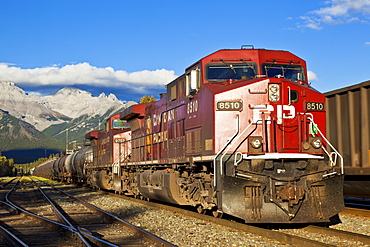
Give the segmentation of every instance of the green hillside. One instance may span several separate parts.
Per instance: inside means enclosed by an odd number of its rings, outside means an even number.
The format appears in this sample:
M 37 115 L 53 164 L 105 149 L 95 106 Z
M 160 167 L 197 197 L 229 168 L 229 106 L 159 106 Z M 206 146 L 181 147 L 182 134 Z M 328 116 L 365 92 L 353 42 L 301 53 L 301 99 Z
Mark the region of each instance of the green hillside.
M 18 119 L 10 115 L 6 112 L 0 110 L 0 151 L 4 151 L 18 149 L 34 149 L 38 148 L 51 149 L 63 149 L 64 143 L 37 130 L 35 127 L 28 123 Z
M 92 130 L 96 130 L 104 128 L 104 124 L 106 120 L 111 116 L 123 110 L 123 108 L 119 110 L 115 111 L 111 108 L 102 116 L 97 115 L 93 116 L 84 115 L 71 121 L 67 123 L 58 124 L 50 126 L 41 132 L 56 139 L 66 144 L 66 136 L 68 133 L 68 141 L 69 145 L 77 144 L 80 145 L 83 143 L 85 134 Z

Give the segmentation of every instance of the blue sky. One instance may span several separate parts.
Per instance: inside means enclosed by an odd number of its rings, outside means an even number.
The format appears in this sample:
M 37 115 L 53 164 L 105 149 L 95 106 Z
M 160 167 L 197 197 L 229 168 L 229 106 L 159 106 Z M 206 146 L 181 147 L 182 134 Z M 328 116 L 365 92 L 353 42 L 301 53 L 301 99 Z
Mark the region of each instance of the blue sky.
M 251 44 L 258 48 L 287 50 L 301 57 L 307 61 L 312 86 L 320 91 L 324 92 L 370 80 L 370 0 L 332 0 L 326 1 L 268 0 L 264 1 L 220 0 L 155 1 L 145 0 L 130 1 L 122 0 L 90 1 L 74 0 L 35 1 L 23 0 L 0 0 L 0 81 L 13 81 L 26 91 L 41 95 L 53 94 L 60 88 L 73 85 L 91 92 L 95 95 L 113 93 L 121 100 L 139 100 L 140 96 L 145 95 L 158 97 L 158 93 L 165 92 L 165 85 L 177 76 L 183 74 L 185 68 L 204 56 L 220 49 L 239 48 L 243 45 Z

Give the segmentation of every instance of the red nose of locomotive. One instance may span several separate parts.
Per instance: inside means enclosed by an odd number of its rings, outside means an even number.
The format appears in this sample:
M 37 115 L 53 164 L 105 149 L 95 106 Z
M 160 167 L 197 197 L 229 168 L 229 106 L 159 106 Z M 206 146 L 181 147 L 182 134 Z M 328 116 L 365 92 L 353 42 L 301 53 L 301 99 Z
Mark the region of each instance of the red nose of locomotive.
M 242 146 L 234 147 L 239 151 L 248 155 L 259 155 L 277 153 L 314 154 L 323 154 L 322 146 L 324 141 L 320 135 L 325 135 L 325 106 L 324 108 L 325 97 L 313 89 L 294 81 L 283 78 L 260 78 L 244 86 L 220 93 L 215 96 L 216 102 L 216 134 L 221 142 L 227 142 L 226 137 L 228 141 L 237 127 L 239 140 L 234 140 L 235 143 L 248 141 L 244 148 Z M 224 109 L 238 108 L 233 111 Z M 317 133 L 320 128 L 321 134 Z M 230 119 L 226 123 L 225 119 Z
M 264 81 L 266 96 L 261 98 L 263 102 L 257 106 L 251 106 L 253 114 L 253 120 L 259 127 L 255 130 L 259 135 L 251 134 L 249 145 L 248 153 L 299 153 L 322 154 L 322 137 L 317 136 L 318 127 L 325 132 L 325 121 L 324 102 L 325 98 L 319 93 L 300 84 L 289 81 L 283 78 L 272 78 Z

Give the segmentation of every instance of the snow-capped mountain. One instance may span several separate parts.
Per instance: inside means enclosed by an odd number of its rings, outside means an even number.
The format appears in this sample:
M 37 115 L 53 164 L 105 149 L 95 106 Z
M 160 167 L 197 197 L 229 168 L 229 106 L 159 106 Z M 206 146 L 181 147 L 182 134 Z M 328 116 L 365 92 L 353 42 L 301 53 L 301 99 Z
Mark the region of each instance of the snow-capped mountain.
M 115 95 L 111 94 L 107 96 L 103 93 L 97 97 L 92 96 L 92 94 L 86 91 L 72 87 L 67 87 L 60 90 L 54 95 L 39 97 L 32 94 L 28 94 L 22 89 L 18 87 L 12 82 L 0 82 L 0 109 L 19 119 L 29 123 L 34 126 L 37 130 L 42 131 L 52 125 L 65 123 L 69 122 L 73 119 L 78 118 L 84 115 L 93 117 L 102 116 L 108 112 L 106 111 L 114 112 L 137 103 L 133 102 L 124 103 L 118 100 Z
M 65 115 L 72 118 L 76 118 L 86 114 L 91 115 L 103 115 L 109 108 L 113 108 L 118 109 L 127 105 L 118 100 L 114 94 L 107 96 L 103 93 L 102 93 L 97 97 L 92 96 L 92 94 L 86 91 L 77 88 L 71 87 L 67 87 L 58 91 L 55 95 L 47 96 L 41 98 L 42 102 L 40 102 L 49 108 Z
M 18 87 L 12 82 L 0 82 L 0 109 L 7 112 L 14 117 L 20 119 L 33 125 L 39 130 L 43 129 L 54 123 L 59 123 L 70 120 L 70 118 L 62 114 L 44 106 L 38 103 L 39 97 L 33 95 L 29 95 L 25 93 L 22 89 Z

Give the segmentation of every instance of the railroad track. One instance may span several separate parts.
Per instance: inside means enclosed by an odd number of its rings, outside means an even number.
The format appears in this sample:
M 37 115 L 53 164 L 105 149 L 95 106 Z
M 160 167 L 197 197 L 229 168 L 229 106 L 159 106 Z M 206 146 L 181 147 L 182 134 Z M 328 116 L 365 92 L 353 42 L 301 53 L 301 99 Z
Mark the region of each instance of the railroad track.
M 0 188 L 4 187 L 5 186 L 15 180 L 17 179 L 15 178 L 0 178 Z
M 172 206 L 155 203 L 122 196 L 102 191 L 93 194 L 90 189 L 81 193 L 82 188 L 76 189 L 76 193 L 73 187 L 69 186 L 62 189 L 67 190 L 72 194 L 76 194 L 87 199 L 90 198 L 94 199 L 113 197 L 122 199 L 147 206 L 164 211 L 173 211 L 176 215 L 180 214 L 197 220 L 197 224 L 201 226 L 211 224 L 215 224 L 240 231 L 261 236 L 275 241 L 272 245 L 277 246 L 276 241 L 281 242 L 281 245 L 304 246 L 362 246 L 370 244 L 368 236 L 342 231 L 324 227 L 312 226 L 298 226 L 293 229 L 268 229 L 244 224 L 224 219 L 221 219 Z M 69 197 L 61 198 L 60 193 L 48 188 L 46 193 L 55 201 L 62 206 L 65 204 L 76 204 L 76 202 Z M 108 222 L 96 222 L 95 226 L 101 229 Z M 93 232 L 97 235 L 106 233 L 97 231 L 90 228 L 89 232 Z M 51 214 L 51 209 L 43 210 L 44 214 Z M 75 212 L 67 214 L 71 216 L 78 213 L 75 208 Z M 165 216 L 167 221 L 171 220 L 172 216 Z M 158 225 L 154 228 L 163 228 L 166 226 Z M 89 224 L 85 225 L 82 222 L 81 227 L 88 227 Z M 204 223 L 198 222 L 199 220 L 213 223 Z M 116 228 L 112 227 L 110 231 L 114 232 Z M 113 242 L 114 236 L 109 240 Z M 203 234 L 201 229 L 198 234 Z M 112 201 L 118 201 L 118 199 L 112 199 Z M 177 245 L 182 246 L 181 241 Z M 69 212 L 68 206 L 65 210 Z M 172 226 L 172 222 L 167 223 Z M 84 211 L 86 216 L 86 208 Z M 92 214 L 96 216 L 97 213 Z M 148 229 L 151 231 L 154 229 Z
M 124 199 L 140 203 L 155 208 L 167 210 L 202 220 L 211 222 L 238 230 L 243 231 L 276 240 L 284 244 L 289 244 L 293 246 L 351 246 L 355 245 L 360 246 L 370 245 L 370 238 L 369 236 L 346 231 L 333 229 L 328 227 L 324 227 L 315 225 L 307 225 L 279 226 L 284 228 L 280 230 L 278 225 L 274 225 L 275 229 L 268 229 L 265 227 L 261 227 L 249 225 L 231 220 L 218 218 L 208 215 L 202 214 L 177 207 L 151 201 L 140 200 L 128 197 Z M 122 196 L 102 191 L 97 192 L 104 195 L 122 198 Z M 327 242 L 332 242 L 331 244 Z
M 7 233 L 4 236 L 17 244 L 17 246 L 26 246 L 30 245 L 39 246 L 58 246 L 62 245 L 81 246 L 121 246 L 125 245 L 144 246 L 174 246 L 152 234 L 134 226 L 88 203 L 54 188 L 38 182 L 29 181 L 19 184 L 17 182 L 5 197 L 8 204 L 12 205 L 13 210 L 21 211 L 23 215 L 45 222 L 41 224 L 35 222 L 37 220 L 19 220 L 18 215 L 5 215 L 8 217 L 1 217 L 3 227 Z M 10 233 L 17 236 L 11 238 Z M 45 226 L 50 224 L 52 227 Z
M 12 245 L 17 246 L 26 246 L 31 242 L 35 245 L 43 246 L 47 245 L 52 246 L 73 244 L 73 241 L 68 241 L 65 237 L 65 233 L 63 229 L 58 227 L 56 228 L 51 228 L 51 225 L 46 224 L 42 224 L 34 219 L 25 217 L 28 214 L 24 214 L 12 205 L 7 202 L 7 197 L 9 197 L 11 189 L 15 187 L 19 180 L 15 180 L 10 183 L 5 188 L 0 191 L 0 195 L 2 203 L 2 207 L 0 210 L 0 215 L 1 222 L 0 226 L 3 239 L 1 246 L 8 246 Z

